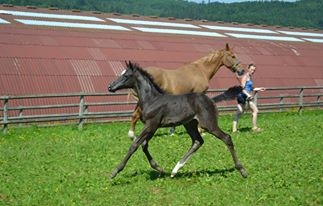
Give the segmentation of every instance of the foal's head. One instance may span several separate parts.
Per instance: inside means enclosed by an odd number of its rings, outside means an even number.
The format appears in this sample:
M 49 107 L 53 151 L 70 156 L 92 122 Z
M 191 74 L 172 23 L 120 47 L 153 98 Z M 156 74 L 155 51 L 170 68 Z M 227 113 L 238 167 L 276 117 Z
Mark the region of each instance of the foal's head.
M 139 80 L 140 81 L 148 87 L 154 87 L 158 92 L 163 93 L 165 92 L 160 88 L 160 87 L 155 84 L 151 76 L 137 64 L 135 64 L 130 61 L 126 63 L 126 69 L 122 72 L 120 76 L 107 87 L 110 92 L 114 92 L 118 90 L 123 89 L 131 88 L 135 90 L 137 89 L 136 86 Z
M 117 90 L 129 88 L 134 88 L 135 84 L 134 69 L 132 68 L 136 65 L 134 65 L 130 62 L 129 61 L 129 65 L 126 61 L 127 67 L 116 80 L 111 83 L 110 84 L 108 87 L 108 91 L 113 92 L 117 91 Z

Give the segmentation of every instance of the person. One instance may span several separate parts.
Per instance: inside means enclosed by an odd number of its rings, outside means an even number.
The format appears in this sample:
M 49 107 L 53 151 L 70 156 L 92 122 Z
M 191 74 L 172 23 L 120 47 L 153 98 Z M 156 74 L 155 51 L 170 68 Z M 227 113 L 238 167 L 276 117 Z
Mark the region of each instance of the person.
M 263 87 L 254 88 L 252 77 L 256 70 L 256 65 L 254 64 L 249 64 L 247 70 L 242 75 L 237 77 L 243 89 L 241 93 L 238 94 L 237 99 L 238 104 L 237 105 L 237 110 L 234 116 L 234 118 L 232 128 L 232 132 L 237 132 L 238 121 L 240 117 L 244 112 L 245 111 L 247 105 L 252 111 L 252 131 L 256 132 L 260 132 L 261 130 L 257 125 L 257 121 L 258 109 L 256 104 L 253 100 L 253 91 L 264 91 L 267 89 Z

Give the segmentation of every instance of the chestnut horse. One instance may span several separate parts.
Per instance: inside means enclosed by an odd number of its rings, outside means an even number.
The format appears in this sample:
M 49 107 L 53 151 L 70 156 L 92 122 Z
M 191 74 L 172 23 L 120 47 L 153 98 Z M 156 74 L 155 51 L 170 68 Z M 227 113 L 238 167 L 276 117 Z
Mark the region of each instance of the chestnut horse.
M 220 50 L 212 52 L 205 56 L 190 63 L 184 65 L 174 70 L 168 70 L 155 67 L 145 67 L 144 70 L 148 72 L 153 78 L 156 84 L 162 89 L 166 92 L 170 94 L 183 94 L 193 92 L 206 92 L 209 86 L 209 82 L 221 66 L 225 66 L 233 72 L 237 72 L 242 70 L 239 66 L 239 61 L 234 53 L 227 43 L 225 49 Z M 137 103 L 135 110 L 132 115 L 131 124 L 128 135 L 132 140 L 135 136 L 134 134 L 136 123 L 140 119 L 141 113 L 141 109 Z

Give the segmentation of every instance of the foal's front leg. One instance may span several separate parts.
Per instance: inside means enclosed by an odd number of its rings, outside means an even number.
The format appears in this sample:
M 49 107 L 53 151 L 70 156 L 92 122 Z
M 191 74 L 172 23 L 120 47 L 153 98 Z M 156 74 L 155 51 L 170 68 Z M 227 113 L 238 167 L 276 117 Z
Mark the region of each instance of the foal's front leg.
M 132 143 L 126 155 L 122 161 L 118 166 L 111 174 L 110 179 L 113 179 L 117 174 L 123 170 L 131 156 L 146 139 L 149 140 L 153 136 L 157 129 L 153 129 L 145 127 L 138 138 L 135 139 Z
M 142 147 L 143 151 L 146 156 L 151 167 L 156 170 L 160 173 L 165 173 L 164 169 L 159 166 L 155 161 L 151 155 L 148 150 L 148 144 L 149 140 L 153 137 L 151 136 L 152 137 L 143 142 Z

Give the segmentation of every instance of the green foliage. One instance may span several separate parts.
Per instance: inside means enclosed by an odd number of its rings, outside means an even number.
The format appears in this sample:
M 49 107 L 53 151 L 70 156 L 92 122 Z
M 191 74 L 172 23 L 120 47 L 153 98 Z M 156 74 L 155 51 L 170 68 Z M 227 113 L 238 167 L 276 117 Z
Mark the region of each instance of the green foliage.
M 319 0 L 301 0 L 296 2 L 268 1 L 248 2 L 227 4 L 219 2 L 198 4 L 181 0 L 121 0 L 33 0 L 0 0 L 0 3 L 9 3 L 15 5 L 31 5 L 43 7 L 47 7 L 52 6 L 64 9 L 75 9 L 91 11 L 112 12 L 116 12 L 124 14 L 138 14 L 165 17 L 188 18 L 200 20 L 205 19 L 213 21 L 235 22 L 274 25 L 313 28 L 318 28 L 323 29 L 323 19 L 322 15 L 323 7 L 323 1 Z
M 170 178 L 170 172 L 177 162 L 190 146 L 191 142 L 182 127 L 178 127 L 175 136 L 169 136 L 166 128 L 159 129 L 155 137 L 150 144 L 150 150 L 155 160 L 169 173 L 161 176 L 150 168 L 142 151 L 138 150 L 131 158 L 124 170 L 114 180 L 110 181 L 106 178 L 120 162 L 126 153 L 131 143 L 127 137 L 128 123 L 94 124 L 86 125 L 83 131 L 79 131 L 76 126 L 65 126 L 18 128 L 10 128 L 7 135 L 0 134 L 0 205 L 240 205 L 323 205 L 323 170 L 322 165 L 323 157 L 322 124 L 323 114 L 322 110 L 314 111 L 305 110 L 301 116 L 294 112 L 259 114 L 259 125 L 265 130 L 260 133 L 254 133 L 250 131 L 251 119 L 250 113 L 243 115 L 240 124 L 241 132 L 232 135 L 238 155 L 248 171 L 249 177 L 245 179 L 233 168 L 233 163 L 228 151 L 223 143 L 207 134 L 204 136 L 205 142 L 203 146 L 179 172 L 175 178 Z M 220 125 L 225 131 L 229 131 L 231 127 L 232 116 L 228 115 L 219 117 Z

